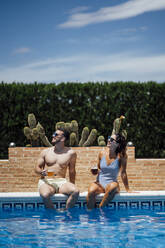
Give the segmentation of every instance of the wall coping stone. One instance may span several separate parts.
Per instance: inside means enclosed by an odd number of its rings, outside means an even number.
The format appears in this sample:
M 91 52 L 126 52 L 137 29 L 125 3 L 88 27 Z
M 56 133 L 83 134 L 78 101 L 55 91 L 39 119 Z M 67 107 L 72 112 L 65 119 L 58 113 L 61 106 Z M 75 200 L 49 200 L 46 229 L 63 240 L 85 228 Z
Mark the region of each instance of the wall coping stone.
M 132 200 L 136 200 L 153 199 L 158 199 L 163 198 L 165 201 L 165 191 L 137 191 L 132 193 L 128 193 L 124 191 L 119 192 L 121 193 L 116 194 L 113 200 L 114 201 L 123 200 L 127 201 Z M 37 192 L 7 192 L 9 193 L 2 192 L 4 193 L 0 193 L 0 200 L 1 202 L 6 201 L 9 197 L 9 199 L 14 201 L 15 200 L 20 202 L 22 200 L 30 200 L 28 199 L 35 200 L 42 200 L 39 193 Z M 66 195 L 62 194 L 56 194 L 52 196 L 53 201 L 54 200 L 66 200 L 68 197 Z M 81 192 L 79 196 L 79 200 L 86 200 L 87 192 Z M 101 200 L 104 195 L 104 193 L 100 193 L 96 198 L 96 200 Z

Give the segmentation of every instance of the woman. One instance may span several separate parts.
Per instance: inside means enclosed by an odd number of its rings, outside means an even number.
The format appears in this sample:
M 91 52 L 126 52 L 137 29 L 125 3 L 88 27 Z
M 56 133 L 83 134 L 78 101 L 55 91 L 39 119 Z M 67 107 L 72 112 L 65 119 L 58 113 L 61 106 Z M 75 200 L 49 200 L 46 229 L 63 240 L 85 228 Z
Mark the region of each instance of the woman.
M 119 184 L 117 180 L 118 174 L 120 170 L 122 180 L 124 184 L 126 191 L 129 192 L 128 180 L 127 177 L 126 168 L 127 162 L 126 145 L 126 141 L 123 135 L 117 134 L 118 135 L 113 135 L 108 139 L 107 146 L 104 151 L 99 152 L 97 176 L 96 182 L 93 183 L 89 186 L 87 200 L 87 206 L 90 210 L 91 209 L 95 207 L 95 201 L 96 195 L 101 193 L 105 193 L 103 198 L 99 206 L 100 207 L 104 207 L 109 201 L 113 199 L 116 193 L 119 193 Z M 92 175 L 93 174 L 95 174 L 92 170 L 91 168 Z

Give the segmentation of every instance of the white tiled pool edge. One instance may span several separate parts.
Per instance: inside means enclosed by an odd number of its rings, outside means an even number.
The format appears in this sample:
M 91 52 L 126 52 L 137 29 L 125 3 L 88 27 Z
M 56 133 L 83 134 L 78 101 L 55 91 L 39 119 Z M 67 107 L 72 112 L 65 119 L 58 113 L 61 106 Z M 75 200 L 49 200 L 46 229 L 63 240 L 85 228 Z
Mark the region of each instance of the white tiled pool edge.
M 142 208 L 158 208 L 165 207 L 165 191 L 138 191 L 140 192 L 129 193 L 125 192 L 121 192 L 121 193 L 116 195 L 114 199 L 108 204 L 110 208 L 114 209 L 117 208 L 135 208 L 133 209 Z M 0 210 L 15 210 L 13 209 L 20 210 L 27 209 L 32 210 L 44 208 L 43 202 L 38 192 L 10 192 L 8 193 L 0 193 Z M 61 208 L 65 207 L 65 203 L 67 198 L 68 197 L 62 194 L 55 194 L 52 198 L 55 208 Z M 86 207 L 86 200 L 87 192 L 82 192 L 84 193 L 80 193 L 78 201 L 76 204 L 76 207 Z M 97 196 L 96 201 L 97 205 L 98 205 L 104 194 L 101 194 Z

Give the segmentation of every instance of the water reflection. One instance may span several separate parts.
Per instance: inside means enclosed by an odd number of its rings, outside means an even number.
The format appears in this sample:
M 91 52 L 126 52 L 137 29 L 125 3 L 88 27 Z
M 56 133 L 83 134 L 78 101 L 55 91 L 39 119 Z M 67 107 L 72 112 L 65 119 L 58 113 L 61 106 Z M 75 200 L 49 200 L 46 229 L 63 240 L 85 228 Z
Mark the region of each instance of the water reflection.
M 4 213 L 0 220 L 0 246 L 4 244 L 14 244 L 13 247 L 21 247 L 25 243 L 31 247 L 53 247 L 108 247 L 152 247 L 157 244 L 161 237 L 163 245 L 165 242 L 165 213 L 163 210 L 158 212 L 149 210 L 134 210 L 128 209 L 116 210 L 112 210 L 108 208 L 98 209 L 94 209 L 90 211 L 85 208 L 75 208 L 68 210 L 61 209 L 59 210 L 44 210 L 21 212 Z M 157 242 L 152 244 L 151 240 Z

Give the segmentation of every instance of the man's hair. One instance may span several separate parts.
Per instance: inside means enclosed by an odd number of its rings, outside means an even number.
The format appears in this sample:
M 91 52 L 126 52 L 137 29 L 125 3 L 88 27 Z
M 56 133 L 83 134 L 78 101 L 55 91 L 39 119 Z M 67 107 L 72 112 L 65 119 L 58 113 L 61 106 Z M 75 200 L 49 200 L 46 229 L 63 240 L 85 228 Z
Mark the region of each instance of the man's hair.
M 125 137 L 120 134 L 116 134 L 116 141 L 119 145 L 116 150 L 116 154 L 120 153 L 125 150 L 127 143 Z
M 58 128 L 57 130 L 59 130 L 63 132 L 65 139 L 66 140 L 70 139 L 69 138 L 69 132 L 66 130 L 62 128 Z

